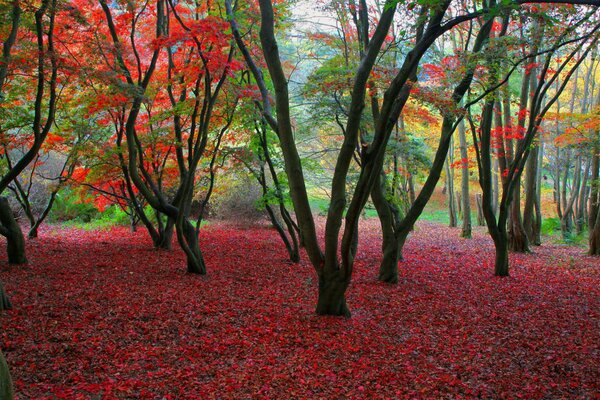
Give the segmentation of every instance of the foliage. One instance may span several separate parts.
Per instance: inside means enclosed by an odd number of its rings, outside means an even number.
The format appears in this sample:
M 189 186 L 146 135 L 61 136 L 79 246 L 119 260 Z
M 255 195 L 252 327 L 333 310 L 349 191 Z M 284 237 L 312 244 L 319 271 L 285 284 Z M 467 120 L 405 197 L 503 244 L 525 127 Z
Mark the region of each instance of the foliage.
M 86 195 L 80 196 L 75 194 L 72 189 L 66 188 L 56 196 L 55 204 L 49 215 L 49 221 L 52 222 L 77 221 L 86 223 L 97 217 L 99 213 L 93 202 L 93 197 Z

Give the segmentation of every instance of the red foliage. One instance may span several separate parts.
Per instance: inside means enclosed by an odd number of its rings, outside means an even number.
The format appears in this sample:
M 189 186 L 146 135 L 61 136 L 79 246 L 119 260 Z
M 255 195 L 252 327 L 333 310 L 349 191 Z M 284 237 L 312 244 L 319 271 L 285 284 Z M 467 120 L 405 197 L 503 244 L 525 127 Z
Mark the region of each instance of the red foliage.
M 249 398 L 592 398 L 600 389 L 598 371 L 600 305 L 599 260 L 585 256 L 580 248 L 544 245 L 533 255 L 512 255 L 511 278 L 492 277 L 492 244 L 481 228 L 472 240 L 458 239 L 458 231 L 422 222 L 408 241 L 397 287 L 375 282 L 379 249 L 377 220 L 367 221 L 357 257 L 357 273 L 347 297 L 354 316 L 350 320 L 314 316 L 317 282 L 309 264 L 289 265 L 273 230 L 256 228 L 246 230 L 208 226 L 201 239 L 210 268 L 208 277 L 184 274 L 182 251 L 154 251 L 144 233 L 132 234 L 123 229 L 95 232 L 59 229 L 44 232 L 45 240 L 28 242 L 29 265 L 8 268 L 3 258 L 0 276 L 10 294 L 16 309 L 3 315 L 0 343 L 11 367 L 19 399 L 136 398 L 146 399 Z

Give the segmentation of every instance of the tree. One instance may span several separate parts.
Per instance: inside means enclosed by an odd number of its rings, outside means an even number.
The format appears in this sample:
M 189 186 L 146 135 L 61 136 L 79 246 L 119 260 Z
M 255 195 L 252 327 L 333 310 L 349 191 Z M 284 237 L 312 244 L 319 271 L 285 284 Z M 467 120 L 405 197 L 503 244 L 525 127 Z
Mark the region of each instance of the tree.
M 507 276 L 509 272 L 507 223 L 510 215 L 510 205 L 517 185 L 531 150 L 531 146 L 539 130 L 541 122 L 585 57 L 597 42 L 597 33 L 600 25 L 594 25 L 584 34 L 573 39 L 570 35 L 589 21 L 594 14 L 594 9 L 582 17 L 574 15 L 570 25 L 556 37 L 547 49 L 530 54 L 527 58 L 535 57 L 540 52 L 544 57 L 537 75 L 537 82 L 529 104 L 527 123 L 523 132 L 518 132 L 521 139 L 512 156 L 503 167 L 502 186 L 502 195 L 499 206 L 499 214 L 495 215 L 492 205 L 492 167 L 491 160 L 492 138 L 492 122 L 494 118 L 494 108 L 497 101 L 495 96 L 488 96 L 483 107 L 478 130 L 474 121 L 470 118 L 471 128 L 476 149 L 480 183 L 483 193 L 483 210 L 489 232 L 494 242 L 496 255 L 495 260 L 495 276 Z M 491 59 L 488 65 L 489 80 L 487 84 L 491 87 L 498 87 L 505 83 L 508 78 L 500 79 L 498 61 Z M 561 57 L 555 71 L 550 67 L 560 49 L 573 43 Z M 562 83 L 552 95 L 547 94 L 562 73 Z M 504 17 L 502 32 L 508 28 L 508 17 Z M 526 114 L 523 108 L 518 114 Z M 581 50 L 580 58 L 576 57 Z
M 43 0 L 34 13 L 34 39 L 37 65 L 31 67 L 35 70 L 33 82 L 27 81 L 23 82 L 18 79 L 18 74 L 14 74 L 14 65 L 11 61 L 11 52 L 17 38 L 22 12 L 19 1 L 12 2 L 11 21 L 11 30 L 3 45 L 2 61 L 0 65 L 0 101 L 3 105 L 12 100 L 11 91 L 20 86 L 35 82 L 33 116 L 27 123 L 31 128 L 30 144 L 25 152 L 6 171 L 0 180 L 0 195 L 27 166 L 34 160 L 53 125 L 58 98 L 57 91 L 58 59 L 54 47 L 54 30 L 57 7 L 56 0 Z M 6 198 L 0 198 L 0 233 L 6 237 L 9 263 L 22 264 L 27 262 L 23 235 L 19 226 L 15 220 Z M 44 102 L 46 110 L 44 114 Z
M 236 66 L 233 59 L 234 48 L 229 45 L 225 27 L 227 23 L 216 15 L 219 10 L 213 10 L 210 1 L 202 5 L 197 12 L 191 12 L 186 4 L 158 0 L 153 7 L 142 7 L 128 14 L 112 8 L 104 1 L 100 2 L 106 22 L 107 33 L 112 42 L 114 58 L 121 83 L 126 85 L 130 99 L 124 132 L 127 148 L 128 170 L 131 180 L 139 192 L 152 207 L 175 221 L 178 242 L 186 254 L 188 272 L 206 274 L 206 266 L 198 243 L 201 215 L 194 226 L 189 220 L 198 166 L 205 155 L 210 138 L 220 144 L 219 137 L 229 128 L 237 102 L 237 97 L 218 103 L 222 90 Z M 176 192 L 172 198 L 168 198 L 145 168 L 143 143 L 138 135 L 140 112 L 150 90 L 170 104 L 170 113 L 162 114 L 171 120 L 177 166 L 180 180 Z M 142 43 L 153 50 L 143 56 L 137 49 Z M 151 80 L 156 72 L 168 80 L 166 84 Z M 114 18 L 114 12 L 119 12 L 128 18 Z M 154 33 L 148 32 L 145 26 L 154 26 Z M 220 124 L 220 129 L 214 131 L 214 124 Z M 166 59 L 160 58 L 161 53 L 167 55 Z
M 358 241 L 357 230 L 360 213 L 380 173 L 389 137 L 410 94 L 411 82 L 415 80 L 416 70 L 422 57 L 437 38 L 458 24 L 481 15 L 481 11 L 443 21 L 451 2 L 444 2 L 431 8 L 423 7 L 419 19 L 417 40 L 385 92 L 372 140 L 361 161 L 361 173 L 347 209 L 346 178 L 357 142 L 368 79 L 393 19 L 397 4 L 393 1 L 386 3 L 371 38 L 363 37 L 367 44 L 365 53 L 356 71 L 346 126 L 332 182 L 331 201 L 326 224 L 324 254 L 319 246 L 307 194 L 300 160 L 293 138 L 293 127 L 291 123 L 287 82 L 283 71 L 275 37 L 273 7 L 269 0 L 260 1 L 261 17 L 261 45 L 275 90 L 276 119 L 272 117 L 268 94 L 262 75 L 245 46 L 235 20 L 230 2 L 226 2 L 234 36 L 263 93 L 263 110 L 272 127 L 278 134 L 282 148 L 294 206 L 309 257 L 319 277 L 319 298 L 317 304 L 317 313 L 331 315 L 350 315 L 345 299 L 345 293 L 352 275 L 354 257 Z M 441 143 L 446 144 L 453 129 L 451 121 L 447 121 Z M 418 205 L 413 213 L 409 213 L 410 219 L 414 218 L 418 208 L 424 207 L 424 196 L 414 202 Z M 447 153 L 442 147 L 441 154 L 434 162 L 442 165 Z M 346 214 L 341 243 L 339 237 L 344 210 Z M 438 176 L 430 175 L 430 181 L 437 181 Z M 363 16 L 363 24 L 368 23 Z M 366 10 L 364 2 L 360 5 Z

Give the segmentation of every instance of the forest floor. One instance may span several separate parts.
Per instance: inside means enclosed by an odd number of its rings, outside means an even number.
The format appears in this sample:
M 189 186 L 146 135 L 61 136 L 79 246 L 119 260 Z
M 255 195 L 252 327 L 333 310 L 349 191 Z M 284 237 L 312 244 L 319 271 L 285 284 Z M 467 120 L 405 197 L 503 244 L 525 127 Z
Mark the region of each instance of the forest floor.
M 460 230 L 426 222 L 419 223 L 406 246 L 398 286 L 376 282 L 379 253 L 379 232 L 376 219 L 363 222 L 354 278 L 348 293 L 348 303 L 353 315 L 351 319 L 315 316 L 317 280 L 304 255 L 301 265 L 289 263 L 275 231 L 264 227 L 244 228 L 213 224 L 202 230 L 201 240 L 208 266 L 208 276 L 187 275 L 181 250 L 155 251 L 142 229 L 134 235 L 123 228 L 93 231 L 51 227 L 41 232 L 41 238 L 28 242 L 29 265 L 8 267 L 4 253 L 0 257 L 0 274 L 15 308 L 1 316 L 0 345 L 11 368 L 18 399 L 134 399 L 267 398 L 278 399 L 395 398 L 598 398 L 600 391 L 600 259 L 589 257 L 579 247 L 546 245 L 534 249 L 534 254 L 512 255 L 510 278 L 493 277 L 493 246 L 482 228 L 477 228 L 473 240 L 459 239 Z

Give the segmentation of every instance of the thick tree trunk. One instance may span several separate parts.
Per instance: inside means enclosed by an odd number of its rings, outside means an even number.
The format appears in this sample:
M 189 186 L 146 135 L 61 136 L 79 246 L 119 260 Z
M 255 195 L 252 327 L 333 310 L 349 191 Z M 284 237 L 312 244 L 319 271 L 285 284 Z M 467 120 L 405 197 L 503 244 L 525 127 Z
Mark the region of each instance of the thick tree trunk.
M 462 119 L 458 127 L 459 134 L 461 162 L 461 185 L 462 217 L 462 229 L 461 236 L 465 238 L 471 238 L 472 234 L 471 209 L 470 203 L 469 186 L 468 152 L 467 150 L 466 133 L 464 122 Z
M 398 283 L 398 263 L 400 256 L 399 246 L 395 234 L 395 223 L 393 205 L 390 204 L 387 198 L 385 179 L 381 174 L 377 179 L 371 193 L 371 197 L 374 205 L 377 211 L 382 230 L 382 260 L 379 269 L 379 273 L 378 280 L 383 282 L 394 283 Z
M 348 317 L 352 316 L 346 303 L 345 294 L 349 282 L 341 279 L 335 273 L 333 276 L 327 277 L 323 276 L 319 277 L 319 281 L 318 298 L 316 312 L 319 315 L 343 316 Z
M 7 252 L 9 264 L 23 264 L 27 263 L 25 251 L 25 240 L 23 234 L 19 225 L 15 219 L 7 198 L 5 197 L 0 197 L 0 223 L 2 226 L 0 233 L 6 237 L 7 241 Z
M 0 399 L 5 400 L 12 400 L 14 397 L 12 382 L 8 366 L 3 354 L 0 350 Z

